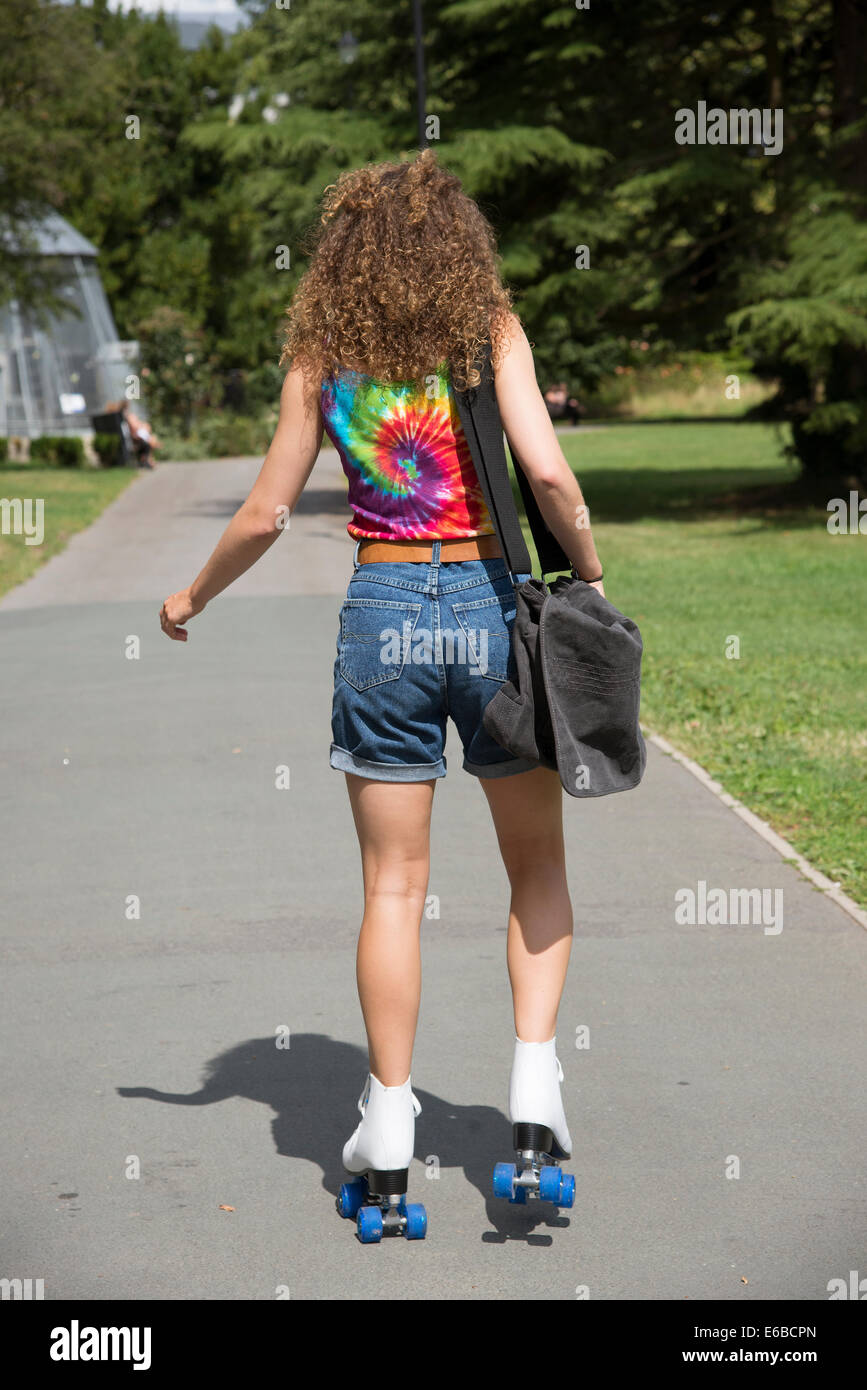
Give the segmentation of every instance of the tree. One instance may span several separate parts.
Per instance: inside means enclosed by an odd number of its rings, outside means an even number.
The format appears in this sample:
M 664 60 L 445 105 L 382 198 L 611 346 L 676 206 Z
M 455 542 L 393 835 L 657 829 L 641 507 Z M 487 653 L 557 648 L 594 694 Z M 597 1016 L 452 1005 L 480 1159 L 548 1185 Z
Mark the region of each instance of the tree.
M 834 0 L 831 45 L 833 84 L 830 153 L 820 178 L 804 179 L 800 186 L 801 200 L 787 227 L 781 227 L 781 252 L 752 282 L 751 302 L 731 316 L 731 324 L 764 373 L 779 377 L 778 404 L 792 425 L 794 451 L 802 464 L 808 489 L 824 501 L 832 489 L 867 487 L 867 168 L 867 104 L 863 76 L 867 62 L 867 9 L 861 0 Z
M 0 303 L 16 297 L 22 306 L 69 307 L 56 294 L 56 279 L 41 259 L 34 256 L 33 226 L 51 206 L 69 214 L 71 203 L 68 175 L 81 162 L 88 163 L 103 120 L 119 100 L 119 88 L 110 63 L 94 42 L 94 14 L 86 10 L 33 0 L 0 0 L 0 245 Z
M 195 409 L 207 396 L 214 379 L 214 362 L 207 359 L 203 335 L 182 311 L 166 306 L 155 310 L 136 325 L 142 356 L 141 372 L 145 391 L 154 413 L 162 420 L 177 424 L 185 438 L 189 435 Z
M 425 10 L 429 140 L 490 217 L 499 237 L 503 270 L 534 345 L 542 382 L 566 378 L 581 395 L 629 359 L 628 340 L 650 341 L 657 360 L 668 351 L 749 349 L 757 369 L 780 382 L 779 409 L 792 424 L 795 449 L 810 476 L 864 476 L 864 216 L 867 140 L 863 92 L 865 0 L 718 0 L 707 13 L 676 0 L 612 0 L 579 11 L 571 0 L 454 0 Z M 416 138 L 412 0 L 310 0 L 285 8 L 248 0 L 252 24 L 229 39 L 213 30 L 206 45 L 190 54 L 166 20 L 107 11 L 106 0 L 76 11 L 21 0 L 35 33 L 47 12 L 76 16 L 80 50 L 93 65 L 84 97 L 71 98 L 61 77 L 61 46 L 49 44 L 46 74 L 13 88 L 13 101 L 0 109 L 0 129 L 21 129 L 23 156 L 13 160 L 13 184 L 24 197 L 27 169 L 60 129 L 76 155 L 51 164 L 54 185 L 33 183 L 101 247 L 101 269 L 122 335 L 163 305 L 182 313 L 221 367 L 264 373 L 277 359 L 282 313 L 304 268 L 321 190 L 348 166 L 412 156 Z M 725 108 L 784 110 L 783 152 L 769 156 L 760 144 L 681 144 L 675 139 L 676 113 L 702 101 Z M 341 41 L 349 30 L 357 43 L 351 65 Z M 32 35 L 21 71 L 36 71 Z M 140 120 L 140 138 L 126 139 L 129 115 Z M 0 77 L 15 78 L 0 42 Z M 40 130 L 34 116 L 40 99 L 49 115 Z

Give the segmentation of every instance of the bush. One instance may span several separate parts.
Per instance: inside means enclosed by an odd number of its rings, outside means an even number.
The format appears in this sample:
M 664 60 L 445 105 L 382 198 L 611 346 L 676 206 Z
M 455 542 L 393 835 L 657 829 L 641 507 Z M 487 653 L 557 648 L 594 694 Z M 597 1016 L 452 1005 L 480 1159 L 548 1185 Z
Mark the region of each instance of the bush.
M 229 412 L 212 411 L 187 438 L 163 433 L 164 450 L 161 456 L 166 460 L 179 462 L 221 457 L 264 455 L 271 441 L 276 421 L 276 412 L 265 418 L 254 418 Z
M 757 381 L 751 370 L 751 363 L 739 352 L 714 353 L 691 351 L 657 353 L 647 352 L 650 361 L 641 358 L 640 352 L 624 352 L 622 361 L 616 364 L 611 375 L 599 383 L 594 392 L 580 395 L 591 418 L 619 417 L 648 418 L 707 418 L 717 416 L 739 417 L 756 408 L 772 394 L 773 388 Z M 733 376 L 738 376 L 738 398 L 726 395 L 728 381 Z
M 46 463 L 55 463 L 54 446 L 54 437 L 44 436 L 30 441 L 29 458 L 31 463 L 41 462 Z
M 216 457 L 264 454 L 270 442 L 272 432 L 260 420 L 231 413 L 212 412 L 200 422 L 196 434 L 204 452 L 203 457 L 212 456 Z
M 30 441 L 30 449 L 29 456 L 32 463 L 39 462 L 63 466 L 78 467 L 84 463 L 85 453 L 82 439 L 77 436 L 43 436 Z
M 161 462 L 186 462 L 198 461 L 205 458 L 197 436 L 186 437 L 163 430 L 160 436 L 163 446 L 159 457 Z
M 56 459 L 59 466 L 76 467 L 82 467 L 86 458 L 83 440 L 78 436 L 68 436 L 56 437 Z
M 246 411 L 252 414 L 279 407 L 280 397 L 286 370 L 273 362 L 267 362 L 246 373 L 244 384 L 244 398 Z
M 774 402 L 779 416 L 791 422 L 793 450 L 818 499 L 828 498 L 832 490 L 867 489 L 867 230 L 860 205 L 843 194 L 818 188 L 803 196 L 773 259 L 759 264 L 746 286 L 747 304 L 728 316 L 738 346 L 749 354 L 760 377 L 777 379 L 778 392 Z
M 5 463 L 8 459 L 8 439 L 5 437 L 0 437 L 0 463 Z
M 109 433 L 96 433 L 92 440 L 92 447 L 102 467 L 110 467 L 118 465 L 121 455 L 122 440 L 117 436 Z

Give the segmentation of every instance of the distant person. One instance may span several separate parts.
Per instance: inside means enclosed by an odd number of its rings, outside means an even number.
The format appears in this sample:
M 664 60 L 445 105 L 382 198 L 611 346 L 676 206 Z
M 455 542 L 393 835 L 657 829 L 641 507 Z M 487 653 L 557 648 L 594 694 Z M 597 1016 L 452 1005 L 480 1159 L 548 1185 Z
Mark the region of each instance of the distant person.
M 567 383 L 561 382 L 548 387 L 544 393 L 544 398 L 550 418 L 554 420 L 568 418 L 572 425 L 577 425 L 584 410 L 579 400 L 573 396 L 569 396 Z
M 129 409 L 129 401 L 124 401 L 123 406 L 123 413 L 132 437 L 133 448 L 136 454 L 139 467 L 156 468 L 152 456 L 152 451 L 163 447 L 147 421 L 136 415 Z
M 135 453 L 139 467 L 156 468 L 152 458 L 152 451 L 163 447 L 146 420 L 134 414 L 130 409 L 130 403 L 126 398 L 108 402 L 104 409 L 105 415 L 121 415 L 120 428 L 126 451 Z

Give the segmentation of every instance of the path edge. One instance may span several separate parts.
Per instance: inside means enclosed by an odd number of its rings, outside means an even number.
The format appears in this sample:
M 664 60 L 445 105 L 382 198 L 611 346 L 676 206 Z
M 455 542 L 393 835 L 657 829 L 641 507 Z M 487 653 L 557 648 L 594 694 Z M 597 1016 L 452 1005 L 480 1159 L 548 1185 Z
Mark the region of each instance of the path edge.
M 783 859 L 793 862 L 800 872 L 862 927 L 867 929 L 867 913 L 832 880 L 818 870 L 798 851 L 766 822 L 729 793 L 700 765 L 682 753 L 662 736 L 647 730 L 643 730 L 646 740 L 661 751 L 674 759 L 725 805 L 734 812 L 761 838 L 780 854 Z

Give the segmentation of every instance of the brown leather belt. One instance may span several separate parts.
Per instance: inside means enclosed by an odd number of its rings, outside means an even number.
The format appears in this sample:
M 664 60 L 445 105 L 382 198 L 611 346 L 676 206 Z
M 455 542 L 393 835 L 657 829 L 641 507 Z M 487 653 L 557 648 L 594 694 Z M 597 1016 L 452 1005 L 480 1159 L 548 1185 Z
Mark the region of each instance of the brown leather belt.
M 358 549 L 358 563 L 390 561 L 399 562 L 431 562 L 433 551 L 433 542 L 424 540 L 361 540 Z M 480 558 L 500 557 L 502 553 L 497 535 L 483 535 L 478 537 L 466 538 L 442 539 L 440 557 L 442 563 Z

